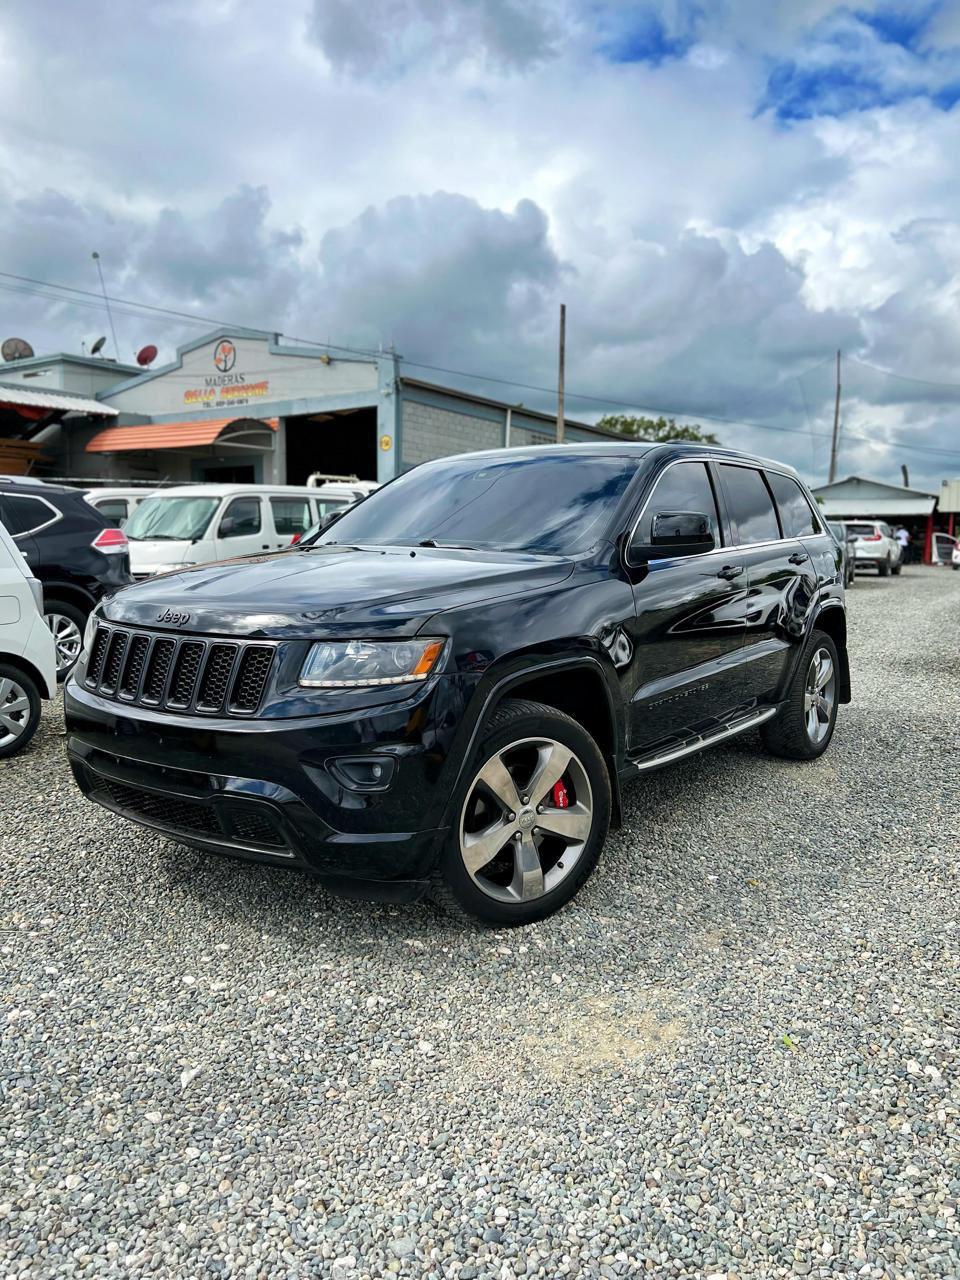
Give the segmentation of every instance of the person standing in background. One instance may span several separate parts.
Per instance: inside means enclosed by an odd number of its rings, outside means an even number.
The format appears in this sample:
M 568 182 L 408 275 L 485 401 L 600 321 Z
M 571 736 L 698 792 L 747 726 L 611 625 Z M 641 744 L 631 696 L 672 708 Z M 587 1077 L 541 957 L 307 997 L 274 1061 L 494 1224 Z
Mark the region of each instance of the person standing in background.
M 900 554 L 901 564 L 907 564 L 910 559 L 910 545 L 911 539 L 909 533 L 903 525 L 899 525 L 893 534 L 900 547 Z

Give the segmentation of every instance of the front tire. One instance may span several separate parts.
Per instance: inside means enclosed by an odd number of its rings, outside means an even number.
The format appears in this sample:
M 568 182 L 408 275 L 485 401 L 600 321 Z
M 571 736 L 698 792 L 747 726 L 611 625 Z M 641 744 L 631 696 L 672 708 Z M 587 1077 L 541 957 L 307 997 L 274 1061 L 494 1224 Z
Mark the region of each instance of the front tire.
M 814 630 L 797 665 L 784 703 L 778 715 L 761 727 L 762 741 L 769 752 L 783 758 L 798 760 L 814 760 L 826 751 L 834 732 L 838 707 L 838 657 L 835 642 L 826 632 Z
M 39 691 L 33 679 L 17 668 L 0 663 L 0 758 L 10 756 L 24 749 L 33 737 L 41 719 L 41 701 Z
M 610 824 L 611 792 L 606 764 L 594 739 L 572 718 L 549 706 L 525 700 L 505 700 L 490 718 L 455 796 L 451 834 L 441 860 L 440 877 L 431 895 L 442 905 L 493 926 L 516 926 L 540 921 L 570 902 L 595 868 Z

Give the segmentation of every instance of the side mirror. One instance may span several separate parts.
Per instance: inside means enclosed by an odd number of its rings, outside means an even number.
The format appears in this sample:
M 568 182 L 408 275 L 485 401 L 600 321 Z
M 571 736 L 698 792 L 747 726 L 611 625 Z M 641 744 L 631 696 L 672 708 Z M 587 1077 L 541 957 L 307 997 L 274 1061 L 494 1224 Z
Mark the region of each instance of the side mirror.
M 228 537 L 233 536 L 235 529 L 235 518 L 231 516 L 226 516 L 221 522 L 219 528 L 219 537 Z
M 650 526 L 650 541 L 646 544 L 636 540 L 629 546 L 629 557 L 632 562 L 645 560 L 702 554 L 713 549 L 716 545 L 709 518 L 706 513 L 685 511 L 677 512 L 664 511 L 653 514 Z

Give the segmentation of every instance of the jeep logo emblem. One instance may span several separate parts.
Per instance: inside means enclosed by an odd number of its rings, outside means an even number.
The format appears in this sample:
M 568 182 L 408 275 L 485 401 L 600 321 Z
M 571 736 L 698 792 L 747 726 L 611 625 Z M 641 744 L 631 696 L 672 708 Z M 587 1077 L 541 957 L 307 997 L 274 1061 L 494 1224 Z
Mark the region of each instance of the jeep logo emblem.
M 186 612 L 176 611 L 167 609 L 157 615 L 157 621 L 163 623 L 168 623 L 174 626 L 183 626 L 190 620 L 190 614 Z

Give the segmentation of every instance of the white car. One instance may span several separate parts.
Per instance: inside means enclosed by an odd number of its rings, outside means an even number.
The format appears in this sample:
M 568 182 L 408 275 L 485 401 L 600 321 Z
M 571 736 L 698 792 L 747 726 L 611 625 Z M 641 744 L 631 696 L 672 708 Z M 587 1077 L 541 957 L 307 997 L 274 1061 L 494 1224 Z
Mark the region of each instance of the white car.
M 92 489 L 84 493 L 85 500 L 96 508 L 105 518 L 120 528 L 140 503 L 152 494 L 152 490 L 148 488 L 133 489 L 135 488 L 105 487 Z
M 284 549 L 326 515 L 350 505 L 356 499 L 313 487 L 202 483 L 156 491 L 139 505 L 123 527 L 129 541 L 131 573 L 139 579 L 200 564 Z
M 882 521 L 864 520 L 845 522 L 847 533 L 853 537 L 852 547 L 855 569 L 875 568 L 880 576 L 897 575 L 901 572 L 901 549 L 888 524 Z
M 951 563 L 953 571 L 960 570 L 960 539 L 955 544 L 951 553 Z
M 4 526 L 0 524 L 0 757 L 8 756 L 25 748 L 35 732 L 41 717 L 41 699 L 53 698 L 57 689 L 57 662 L 54 638 L 43 617 L 43 594 L 41 584 L 32 574 L 19 550 Z

